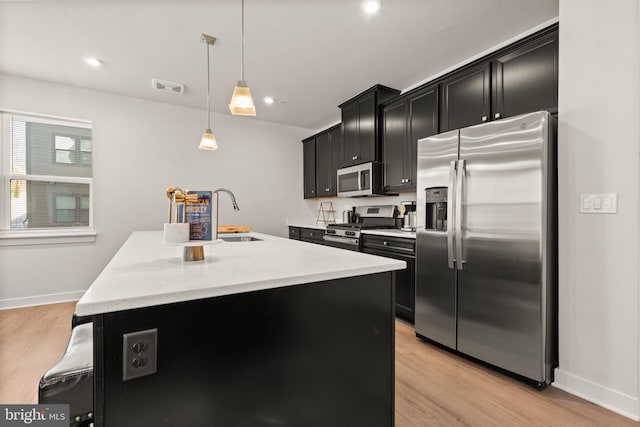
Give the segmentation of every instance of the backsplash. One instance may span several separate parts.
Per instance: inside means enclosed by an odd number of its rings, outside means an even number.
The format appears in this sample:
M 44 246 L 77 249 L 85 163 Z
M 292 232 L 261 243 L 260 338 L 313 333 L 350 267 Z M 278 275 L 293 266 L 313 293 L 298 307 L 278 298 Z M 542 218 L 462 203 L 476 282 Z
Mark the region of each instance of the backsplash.
M 305 224 L 315 224 L 320 204 L 323 203 L 326 210 L 330 202 L 335 210 L 335 218 L 338 223 L 342 222 L 342 212 L 345 210 L 351 210 L 353 206 L 386 205 L 395 205 L 401 211 L 401 202 L 406 201 L 416 201 L 416 193 L 412 192 L 401 193 L 397 196 L 383 196 L 367 197 L 345 198 L 338 197 L 315 199 L 307 199 L 306 201 L 309 208 L 309 216 L 304 218 L 289 218 L 288 221 Z

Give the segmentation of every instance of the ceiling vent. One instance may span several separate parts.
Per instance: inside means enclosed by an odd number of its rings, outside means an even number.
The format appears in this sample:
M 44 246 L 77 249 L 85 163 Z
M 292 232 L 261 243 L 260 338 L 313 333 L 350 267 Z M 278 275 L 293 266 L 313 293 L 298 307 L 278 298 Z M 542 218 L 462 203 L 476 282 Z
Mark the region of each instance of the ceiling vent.
M 155 90 L 177 94 L 184 94 L 184 85 L 176 82 L 167 81 L 153 78 L 152 81 L 152 85 Z

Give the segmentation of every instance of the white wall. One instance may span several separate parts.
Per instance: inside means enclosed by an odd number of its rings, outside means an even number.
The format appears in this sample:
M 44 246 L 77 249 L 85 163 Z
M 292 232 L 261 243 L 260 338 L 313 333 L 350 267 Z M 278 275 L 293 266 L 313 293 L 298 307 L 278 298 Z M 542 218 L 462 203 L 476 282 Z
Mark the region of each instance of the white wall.
M 560 0 L 559 127 L 558 156 L 559 166 L 559 362 L 554 385 L 633 418 L 639 419 L 639 317 L 638 269 L 640 253 L 638 249 L 639 225 L 640 70 L 639 0 Z M 615 192 L 619 194 L 619 210 L 617 215 L 587 215 L 578 213 L 579 193 L 600 193 Z
M 288 216 L 312 217 L 314 212 L 302 197 L 302 139 L 314 133 L 310 130 L 274 124 L 254 119 L 213 113 L 211 123 L 220 147 L 217 151 L 209 152 L 196 149 L 206 124 L 206 111 L 103 93 L 0 74 L 0 108 L 65 117 L 91 120 L 93 124 L 94 158 L 94 222 L 98 240 L 91 244 L 76 244 L 0 247 L 0 308 L 78 298 L 88 287 L 131 232 L 135 230 L 161 229 L 168 214 L 168 200 L 164 192 L 168 186 L 181 186 L 192 189 L 214 189 L 225 186 L 234 192 L 241 210 L 233 213 L 231 202 L 225 193 L 220 195 L 220 223 L 250 225 L 256 231 L 283 236 L 288 236 L 286 221 Z

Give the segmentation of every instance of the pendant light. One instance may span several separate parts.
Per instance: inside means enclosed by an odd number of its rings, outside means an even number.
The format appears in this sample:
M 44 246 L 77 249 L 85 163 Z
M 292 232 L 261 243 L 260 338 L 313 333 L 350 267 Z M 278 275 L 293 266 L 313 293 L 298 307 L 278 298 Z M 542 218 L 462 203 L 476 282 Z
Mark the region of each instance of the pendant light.
M 214 44 L 216 38 L 202 33 L 200 40 L 206 44 L 207 54 L 207 127 L 202 137 L 200 144 L 198 148 L 205 150 L 216 150 L 218 147 L 216 139 L 211 129 L 210 122 L 210 63 L 209 54 L 210 46 Z
M 241 34 L 241 78 L 234 89 L 229 108 L 232 115 L 255 116 L 256 114 L 255 107 L 252 99 L 250 90 L 244 78 L 244 0 L 242 0 L 242 11 Z

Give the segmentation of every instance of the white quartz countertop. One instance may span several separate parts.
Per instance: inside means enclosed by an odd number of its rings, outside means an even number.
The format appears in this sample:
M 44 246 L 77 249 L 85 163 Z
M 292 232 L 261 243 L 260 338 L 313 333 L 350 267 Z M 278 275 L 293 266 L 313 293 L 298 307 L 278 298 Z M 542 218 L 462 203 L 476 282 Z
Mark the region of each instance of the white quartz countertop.
M 97 314 L 253 291 L 404 269 L 407 263 L 398 260 L 257 233 L 232 234 L 228 236 L 251 236 L 262 240 L 247 242 L 222 242 L 204 246 L 205 260 L 197 262 L 182 262 L 183 247 L 162 245 L 162 231 L 139 231 L 132 234 L 76 305 L 76 314 L 80 316 Z
M 326 228 L 326 224 L 322 223 L 323 224 L 318 224 L 310 222 L 298 221 L 294 221 L 292 222 L 288 222 L 287 226 L 306 228 L 318 229 L 325 230 Z
M 396 237 L 412 239 L 416 239 L 416 232 L 412 232 L 395 229 L 370 229 L 368 230 L 362 230 L 363 235 L 364 234 L 377 235 L 381 236 Z

